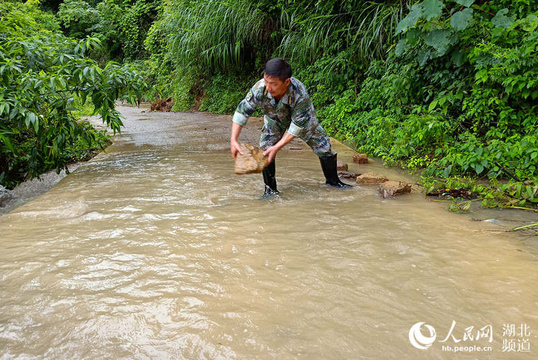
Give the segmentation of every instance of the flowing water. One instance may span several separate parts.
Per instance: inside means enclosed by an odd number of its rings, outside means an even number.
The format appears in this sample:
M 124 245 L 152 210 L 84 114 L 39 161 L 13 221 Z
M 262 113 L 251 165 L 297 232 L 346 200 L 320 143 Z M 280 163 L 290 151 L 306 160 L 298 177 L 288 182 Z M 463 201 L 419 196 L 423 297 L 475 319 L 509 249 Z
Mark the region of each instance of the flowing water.
M 532 246 L 511 234 L 501 232 L 497 224 L 470 221 L 468 217 L 447 212 L 441 204 L 427 201 L 419 192 L 391 200 L 381 200 L 374 187 L 360 186 L 344 192 L 325 187 L 318 159 L 304 144 L 296 143 L 279 153 L 276 165 L 281 196 L 266 201 L 258 200 L 263 190 L 261 175 L 234 175 L 229 148 L 230 117 L 187 113 L 144 113 L 140 109 L 123 107 L 127 127 L 106 152 L 84 164 L 44 195 L 0 218 L 0 355 L 2 359 L 353 359 L 530 359 L 538 357 L 538 255 Z M 340 159 L 349 163 L 351 171 L 377 170 L 396 180 L 406 177 L 377 164 L 353 165 L 351 150 L 335 142 Z M 256 145 L 261 124 L 253 119 L 242 133 L 241 140 Z

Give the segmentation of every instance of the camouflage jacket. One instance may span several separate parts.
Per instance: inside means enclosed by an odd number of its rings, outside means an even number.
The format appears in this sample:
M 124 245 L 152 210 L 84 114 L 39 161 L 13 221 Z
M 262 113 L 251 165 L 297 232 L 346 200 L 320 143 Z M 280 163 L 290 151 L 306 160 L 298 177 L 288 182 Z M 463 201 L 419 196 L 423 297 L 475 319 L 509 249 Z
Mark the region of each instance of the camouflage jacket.
M 248 118 L 252 115 L 256 108 L 260 107 L 265 116 L 278 123 L 282 127 L 287 128 L 287 132 L 294 136 L 304 139 L 309 138 L 319 125 L 313 106 L 305 87 L 300 81 L 292 77 L 286 92 L 279 102 L 267 91 L 264 79 L 262 79 L 255 84 L 238 106 L 233 117 L 233 122 L 243 126 L 247 123 Z

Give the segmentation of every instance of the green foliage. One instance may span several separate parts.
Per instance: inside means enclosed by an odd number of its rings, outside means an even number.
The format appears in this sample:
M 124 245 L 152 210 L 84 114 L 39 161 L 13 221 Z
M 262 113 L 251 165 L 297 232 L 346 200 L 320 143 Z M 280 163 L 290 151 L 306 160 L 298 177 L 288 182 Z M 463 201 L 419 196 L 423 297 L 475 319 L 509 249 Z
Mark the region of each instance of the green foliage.
M 282 26 L 280 30 L 283 36 L 276 53 L 288 58 L 300 66 L 305 66 L 324 56 L 335 56 L 344 50 L 348 54 L 346 66 L 356 70 L 364 63 L 385 57 L 388 47 L 394 43 L 393 35 L 397 25 L 402 16 L 405 2 L 397 1 L 386 1 L 382 2 L 368 1 L 347 0 L 343 1 L 325 3 L 319 2 L 307 4 L 300 3 L 290 7 L 283 7 L 281 16 Z
M 333 103 L 324 99 L 329 104 L 318 112 L 330 134 L 353 141 L 357 147 L 383 159 L 389 164 L 396 164 L 412 170 L 424 168 L 423 179 L 463 176 L 487 179 L 492 185 L 480 189 L 485 197 L 485 205 L 513 203 L 532 205 L 537 203 L 533 190 L 538 176 L 538 129 L 537 84 L 538 12 L 530 13 L 520 10 L 529 6 L 527 0 L 512 4 L 502 1 L 493 1 L 480 5 L 472 1 L 450 1 L 428 0 L 411 5 L 409 13 L 399 22 L 397 32 L 402 38 L 384 62 L 372 62 L 366 74 L 366 78 L 352 90 L 343 91 Z M 510 185 L 495 186 L 496 181 L 510 179 Z
M 119 20 L 120 26 L 120 31 L 123 48 L 124 58 L 130 60 L 139 59 L 144 56 L 144 48 L 143 46 L 146 35 L 150 28 L 157 14 L 157 9 L 161 2 L 157 0 L 138 0 L 133 3 L 129 1 L 124 1 L 121 7 Z M 109 38 L 109 41 L 117 43 L 118 39 Z M 110 19 L 113 24 L 115 19 Z
M 201 100 L 199 111 L 207 111 L 215 113 L 232 113 L 236 110 L 237 105 L 245 96 L 245 92 L 243 89 L 248 88 L 249 84 L 249 79 L 241 81 L 239 78 L 232 78 L 220 75 L 222 76 L 218 76 L 212 77 L 204 92 L 204 96 Z
M 63 27 L 67 29 L 69 36 L 76 38 L 83 38 L 90 35 L 99 22 L 99 13 L 97 9 L 89 4 L 87 1 L 81 0 L 66 0 L 59 5 L 58 17 L 62 23 Z
M 102 1 L 82 0 L 65 0 L 59 7 L 58 16 L 67 34 L 71 37 L 82 39 L 87 36 L 98 38 L 104 46 L 103 55 L 106 59 L 121 60 L 136 60 L 146 56 L 143 44 L 148 31 L 157 15 L 161 0 L 106 0 Z
M 462 10 L 450 9 L 447 2 L 448 14 L 428 21 L 420 15 L 415 23 L 401 21 L 400 31 L 407 31 L 404 46 L 399 49 L 399 55 L 406 61 L 416 61 L 423 76 L 422 84 L 438 91 L 416 100 L 428 104 L 428 112 L 443 114 L 460 126 L 451 143 L 437 149 L 435 156 L 440 159 L 434 162 L 425 174 L 445 177 L 454 174 L 472 174 L 494 178 L 507 176 L 524 179 L 535 178 L 537 174 L 535 166 L 531 165 L 536 144 L 537 108 L 535 104 L 538 95 L 536 79 L 538 68 L 535 53 L 538 44 L 537 21 L 536 12 L 519 19 L 508 17 L 509 9 L 499 9 L 494 17 L 486 8 L 473 5 L 476 11 L 468 7 Z M 439 86 L 439 73 L 444 70 L 439 64 L 444 62 L 444 67 L 454 69 L 453 85 L 449 86 L 451 98 L 447 99 L 447 92 Z M 457 1 L 462 5 L 471 6 L 472 2 Z M 483 40 L 476 44 L 477 35 Z M 440 107 L 448 101 L 450 106 Z M 440 58 L 434 63 L 433 58 Z
M 266 60 L 275 55 L 281 55 L 289 58 L 295 68 L 304 73 L 314 73 L 315 79 L 303 78 L 310 86 L 326 88 L 331 79 L 335 79 L 339 85 L 331 84 L 327 88 L 342 88 L 359 76 L 364 61 L 383 57 L 389 45 L 393 43 L 392 35 L 404 9 L 401 1 L 382 2 L 354 0 L 319 2 L 281 0 L 252 2 L 243 0 L 224 3 L 220 1 L 206 0 L 196 2 L 180 0 L 174 0 L 164 6 L 162 16 L 151 28 L 145 42 L 146 49 L 152 54 L 148 63 L 148 76 L 155 80 L 154 93 L 164 97 L 171 93 L 169 78 L 174 76 L 178 68 L 200 79 L 226 74 L 230 77 L 243 76 L 259 77 L 261 69 Z M 204 89 L 195 81 L 192 86 Z M 246 92 L 246 88 L 236 90 Z
M 264 11 L 270 10 L 261 3 L 253 4 L 249 1 L 241 0 L 228 3 L 212 0 L 205 0 L 196 2 L 175 0 L 163 5 L 161 17 L 151 26 L 145 41 L 145 48 L 151 55 L 146 62 L 146 76 L 153 85 L 149 97 L 165 98 L 172 95 L 174 102 L 174 110 L 188 110 L 193 108 L 210 109 L 217 112 L 229 111 L 237 105 L 239 92 L 243 97 L 249 87 L 236 78 L 242 79 L 248 76 L 252 82 L 254 69 L 259 69 L 261 62 L 270 56 L 270 48 L 276 47 L 271 35 L 276 23 Z M 240 84 L 241 87 L 229 88 L 233 85 Z
M 171 93 L 165 92 L 165 94 L 172 94 L 174 101 L 173 111 L 188 111 L 195 107 L 195 101 L 196 97 L 199 97 L 202 92 L 202 83 L 204 80 L 197 77 L 191 69 L 186 69 L 178 68 L 173 74 L 171 78 L 173 81 L 169 84 Z M 163 95 L 158 97 L 164 97 Z
M 425 178 L 423 184 L 427 193 L 440 189 L 449 189 L 468 190 L 474 196 L 479 197 L 483 207 L 535 207 L 538 203 L 538 181 L 530 182 L 507 181 L 503 182 L 497 181 L 491 181 L 486 184 L 473 179 L 459 176 L 440 180 L 432 178 Z M 452 208 L 462 204 L 461 203 L 451 204 Z
M 81 137 L 76 138 L 73 142 L 68 142 L 64 150 L 62 151 L 61 156 L 66 164 L 81 161 L 86 161 L 90 159 L 111 143 L 110 136 L 106 134 L 106 130 L 96 131 L 91 124 L 85 121 L 78 121 L 75 126 L 81 129 L 79 130 L 88 134 L 86 140 Z
M 115 63 L 109 63 L 101 68 L 85 55 L 100 44 L 96 39 L 88 38 L 78 41 L 69 39 L 58 33 L 42 28 L 33 14 L 40 13 L 35 2 L 28 2 L 24 4 L 0 3 L 0 183 L 11 188 L 23 179 L 37 177 L 43 172 L 55 168 L 59 171 L 64 168 L 73 157 L 71 148 L 81 140 L 91 147 L 104 143 L 102 138 L 85 126 L 79 125 L 71 112 L 78 109 L 90 98 L 94 108 L 94 113 L 99 114 L 105 123 L 115 131 L 119 131 L 122 124 L 119 113 L 114 108 L 114 101 L 119 98 L 125 98 L 133 102 L 142 96 L 144 85 L 141 79 L 130 65 L 121 66 Z
M 267 16 L 260 11 L 248 1 L 240 0 L 228 3 L 212 0 L 206 0 L 194 2 L 181 0 L 173 0 L 164 9 L 164 14 L 162 20 L 155 24 L 151 31 L 167 34 L 169 40 L 167 52 L 173 56 L 174 65 L 206 69 L 210 72 L 236 69 L 255 59 L 256 47 L 269 39 L 266 26 L 271 26 L 266 21 Z M 154 38 L 153 33 L 148 36 Z

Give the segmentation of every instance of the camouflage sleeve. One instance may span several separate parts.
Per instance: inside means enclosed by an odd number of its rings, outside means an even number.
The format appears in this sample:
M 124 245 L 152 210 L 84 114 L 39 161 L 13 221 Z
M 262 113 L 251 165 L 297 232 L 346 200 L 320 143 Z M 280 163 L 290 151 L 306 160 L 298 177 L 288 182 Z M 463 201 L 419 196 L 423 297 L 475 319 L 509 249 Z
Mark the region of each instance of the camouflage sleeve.
M 256 94 L 256 89 L 254 86 L 247 94 L 245 98 L 241 101 L 236 110 L 233 117 L 233 122 L 243 126 L 247 123 L 248 118 L 252 115 L 258 105 L 258 100 Z
M 293 108 L 291 118 L 291 123 L 288 132 L 296 137 L 305 138 L 307 134 L 310 127 L 311 123 L 315 118 L 313 105 L 311 101 L 308 96 L 299 99 Z

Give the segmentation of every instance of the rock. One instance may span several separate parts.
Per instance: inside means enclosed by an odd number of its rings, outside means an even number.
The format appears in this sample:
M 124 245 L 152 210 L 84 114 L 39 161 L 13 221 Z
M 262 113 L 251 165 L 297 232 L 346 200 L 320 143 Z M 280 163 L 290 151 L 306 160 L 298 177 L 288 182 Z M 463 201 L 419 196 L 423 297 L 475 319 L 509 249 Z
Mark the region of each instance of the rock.
M 360 175 L 356 179 L 357 184 L 381 184 L 388 181 L 388 178 L 382 175 L 375 173 L 371 172 Z
M 151 111 L 155 111 L 170 112 L 173 105 L 173 102 L 171 97 L 170 97 L 166 99 L 158 99 L 154 101 L 151 105 Z
M 338 175 L 340 178 L 351 179 L 356 179 L 357 177 L 361 175 L 362 174 L 356 173 L 354 173 L 346 171 L 338 171 Z
M 348 171 L 348 164 L 340 161 L 337 161 L 337 170 L 340 171 Z
M 355 154 L 353 157 L 353 159 L 354 163 L 361 164 L 368 164 L 369 161 L 368 158 L 367 154 Z
M 411 192 L 411 185 L 403 182 L 395 181 L 388 181 L 381 184 L 379 188 L 379 192 L 380 192 L 383 198 L 388 198 L 400 195 Z
M 11 192 L 1 185 L 0 186 L 0 207 L 3 206 L 3 203 L 8 200 L 12 198 L 12 196 Z
M 254 146 L 247 144 L 242 143 L 240 144 L 243 154 L 238 153 L 236 157 L 235 166 L 235 170 L 234 170 L 236 174 L 245 174 L 258 173 L 262 172 L 265 166 L 266 160 L 267 162 L 267 157 L 263 155 L 263 150 Z

